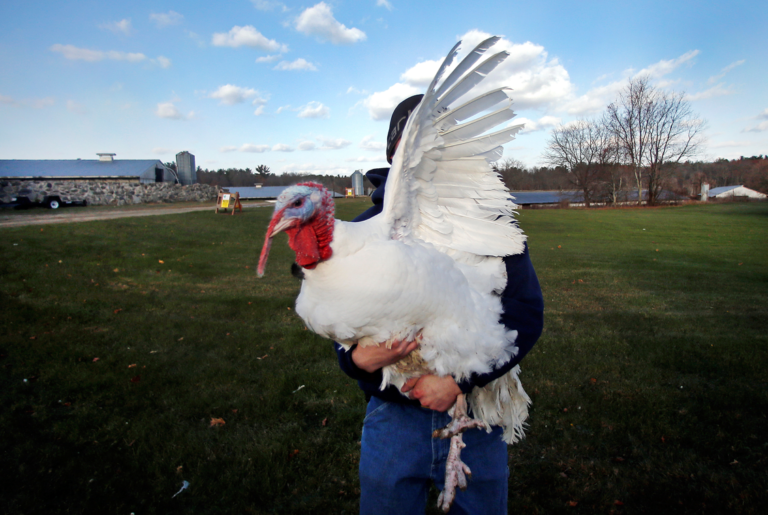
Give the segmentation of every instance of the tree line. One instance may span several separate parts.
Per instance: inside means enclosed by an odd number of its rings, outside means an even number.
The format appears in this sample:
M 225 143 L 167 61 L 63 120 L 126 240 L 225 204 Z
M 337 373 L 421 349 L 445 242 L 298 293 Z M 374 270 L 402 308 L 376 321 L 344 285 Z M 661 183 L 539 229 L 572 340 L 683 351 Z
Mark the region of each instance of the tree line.
M 712 187 L 741 184 L 759 191 L 768 191 L 768 159 L 761 156 L 730 161 L 723 158 L 711 163 L 692 160 L 703 151 L 706 123 L 693 112 L 683 93 L 669 92 L 653 87 L 648 77 L 631 78 L 615 101 L 608 105 L 599 119 L 582 119 L 552 129 L 543 157 L 546 162 L 560 172 L 561 188 L 581 191 L 586 207 L 595 202 L 618 203 L 633 199 L 639 203 L 644 199 L 652 205 L 664 200 L 669 192 L 677 196 L 695 198 L 705 181 Z M 504 176 L 508 163 L 504 162 L 498 171 Z M 547 172 L 545 183 L 554 174 Z

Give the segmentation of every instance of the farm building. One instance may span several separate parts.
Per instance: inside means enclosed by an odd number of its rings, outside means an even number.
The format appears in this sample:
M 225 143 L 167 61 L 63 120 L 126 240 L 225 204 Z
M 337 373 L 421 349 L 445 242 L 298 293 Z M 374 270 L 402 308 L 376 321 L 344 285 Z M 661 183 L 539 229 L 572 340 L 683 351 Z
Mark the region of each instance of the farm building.
M 239 192 L 241 200 L 260 200 L 275 199 L 289 186 L 269 186 L 265 187 L 259 186 L 254 187 L 226 187 L 225 190 L 233 194 Z M 334 192 L 334 198 L 341 198 L 345 196 Z
M 737 197 L 738 198 L 767 199 L 768 195 L 764 194 L 741 185 L 735 185 L 733 186 L 724 186 L 710 189 L 708 193 L 709 198 L 715 198 L 720 199 Z
M 163 182 L 178 183 L 177 174 L 158 160 L 118 160 L 114 158 L 115 154 L 97 154 L 100 159 L 90 160 L 0 160 L 0 180 L 13 180 L 34 181 L 45 180 L 108 181 L 118 181 L 139 182 L 143 184 Z

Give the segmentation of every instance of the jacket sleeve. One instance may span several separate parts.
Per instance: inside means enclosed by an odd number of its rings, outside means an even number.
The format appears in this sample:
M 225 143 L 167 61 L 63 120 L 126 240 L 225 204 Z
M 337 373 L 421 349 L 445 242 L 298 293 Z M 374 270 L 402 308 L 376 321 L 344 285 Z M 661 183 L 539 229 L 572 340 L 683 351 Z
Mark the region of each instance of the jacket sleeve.
M 518 330 L 515 344 L 518 348 L 518 353 L 506 364 L 485 374 L 473 376 L 457 384 L 464 393 L 468 393 L 475 387 L 482 387 L 505 374 L 520 362 L 531 349 L 540 336 L 543 328 L 543 298 L 538 280 L 530 259 L 527 244 L 522 254 L 504 257 L 507 274 L 507 284 L 502 294 L 501 299 L 503 311 L 500 321 L 510 330 Z
M 352 358 L 352 353 L 358 344 L 354 344 L 347 352 L 340 344 L 334 342 L 334 346 L 336 351 L 340 367 L 344 373 L 353 379 L 360 381 L 371 383 L 377 385 L 381 384 L 383 378 L 381 369 L 374 372 L 370 373 L 358 367 L 354 362 Z

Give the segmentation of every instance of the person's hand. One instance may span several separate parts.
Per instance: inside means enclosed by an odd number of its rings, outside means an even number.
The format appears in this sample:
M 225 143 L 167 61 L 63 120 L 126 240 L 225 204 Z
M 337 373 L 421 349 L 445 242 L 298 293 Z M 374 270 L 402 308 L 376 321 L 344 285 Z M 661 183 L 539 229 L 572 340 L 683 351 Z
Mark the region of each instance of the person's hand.
M 404 394 L 409 392 L 409 397 L 419 400 L 423 407 L 437 411 L 444 412 L 451 408 L 455 402 L 458 395 L 463 393 L 452 376 L 423 375 L 423 376 L 411 378 L 405 383 L 401 389 Z
M 359 345 L 352 351 L 352 359 L 358 368 L 370 373 L 374 372 L 382 367 L 390 365 L 400 360 L 417 348 L 421 340 L 420 334 L 414 339 L 409 341 L 405 340 L 396 340 L 392 344 L 390 349 L 383 343 L 377 346 L 369 346 L 363 347 Z

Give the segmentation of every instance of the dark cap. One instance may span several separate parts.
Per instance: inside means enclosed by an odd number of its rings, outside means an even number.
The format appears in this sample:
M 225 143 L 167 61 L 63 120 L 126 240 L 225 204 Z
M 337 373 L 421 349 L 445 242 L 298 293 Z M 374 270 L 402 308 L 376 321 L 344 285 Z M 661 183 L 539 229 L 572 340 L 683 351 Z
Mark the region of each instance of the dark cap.
M 387 139 L 386 156 L 387 160 L 391 165 L 397 144 L 400 139 L 408 118 L 413 111 L 423 98 L 424 94 L 419 94 L 408 98 L 400 103 L 395 109 L 391 118 Z

